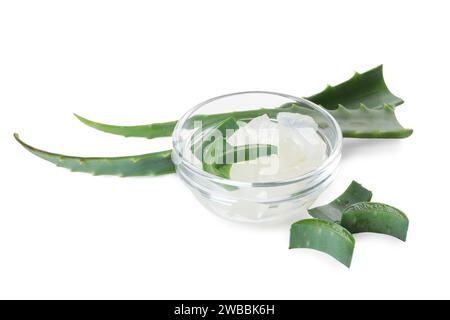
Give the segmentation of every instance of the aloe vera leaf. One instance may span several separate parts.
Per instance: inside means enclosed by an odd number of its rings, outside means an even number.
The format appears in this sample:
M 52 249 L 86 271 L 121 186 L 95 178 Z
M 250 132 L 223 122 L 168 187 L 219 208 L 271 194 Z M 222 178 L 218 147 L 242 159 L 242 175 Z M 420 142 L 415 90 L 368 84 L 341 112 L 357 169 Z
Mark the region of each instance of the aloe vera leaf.
M 209 114 L 202 114 L 196 115 L 192 117 L 187 121 L 185 125 L 187 129 L 193 128 L 195 121 L 201 121 L 204 127 L 207 127 L 217 122 L 222 121 L 230 117 L 238 121 L 248 121 L 259 116 L 266 114 L 271 118 L 275 117 L 278 113 L 284 111 L 277 108 L 263 108 L 259 109 L 239 111 L 236 111 L 227 113 Z
M 368 108 L 364 105 L 360 105 L 358 109 L 348 109 L 341 105 L 336 110 L 328 110 L 340 125 L 344 137 L 351 138 L 405 138 L 411 135 L 413 131 L 412 129 L 406 129 L 402 127 L 396 118 L 394 109 L 390 106 L 386 104 L 380 109 L 372 109 Z M 260 109 L 248 111 L 241 111 L 230 113 L 210 115 L 198 115 L 194 117 L 186 125 L 187 129 L 191 127 L 195 121 L 203 121 L 207 125 L 216 121 L 222 121 L 231 115 L 236 120 L 248 120 L 261 115 L 266 114 L 270 117 L 276 117 L 276 113 L 283 112 L 301 113 L 313 117 L 320 127 L 323 120 L 316 113 L 295 103 L 291 103 L 275 109 Z
M 385 104 L 381 109 L 371 109 L 362 104 L 356 109 L 349 109 L 341 105 L 340 104 L 336 110 L 328 110 L 337 121 L 341 128 L 344 137 L 355 138 L 404 138 L 408 137 L 413 133 L 413 129 L 407 129 L 402 127 L 396 118 L 394 109 L 389 105 Z
M 366 202 L 371 200 L 372 196 L 372 192 L 363 187 L 362 185 L 355 181 L 352 181 L 343 194 L 327 205 L 321 206 L 307 210 L 312 217 L 325 220 L 332 222 L 340 222 L 344 211 L 347 207 L 353 204 L 361 202 Z
M 211 128 L 206 128 L 202 130 L 207 129 L 207 135 L 200 135 L 198 141 L 193 141 L 191 149 L 194 154 L 198 159 L 202 160 L 203 153 L 205 149 L 209 144 L 213 143 L 215 139 L 220 138 L 227 138 L 227 130 L 231 130 L 236 131 L 239 127 L 235 119 L 231 117 L 229 117 L 216 124 Z M 195 139 L 196 135 L 192 138 Z
M 328 254 L 348 267 L 350 267 L 355 245 L 355 241 L 351 233 L 341 226 L 337 224 L 328 221 L 317 219 L 305 219 L 292 224 L 290 231 L 290 243 L 289 248 L 305 248 L 317 250 Z
M 412 129 L 403 128 L 396 118 L 394 108 L 387 104 L 377 108 L 369 108 L 365 105 L 361 105 L 356 109 L 349 109 L 340 104 L 335 110 L 328 110 L 340 125 L 344 137 L 349 138 L 404 138 L 408 137 L 413 133 Z M 210 126 L 217 122 L 221 122 L 231 117 L 236 120 L 245 121 L 266 114 L 270 117 L 275 117 L 280 112 L 289 112 L 300 113 L 312 116 L 320 124 L 321 119 L 317 119 L 317 114 L 306 108 L 303 108 L 293 103 L 273 109 L 268 109 L 264 108 L 260 109 L 209 115 L 197 115 L 191 118 L 186 124 L 186 128 L 193 128 L 196 121 L 201 121 L 204 127 Z M 141 128 L 150 127 L 149 126 L 137 126 Z M 167 130 L 169 136 L 172 132 Z M 158 126 L 164 124 L 154 124 Z M 150 133 L 147 137 L 151 137 Z
M 306 99 L 321 105 L 330 111 L 337 110 L 333 113 L 343 130 L 344 137 L 357 138 L 403 138 L 411 135 L 412 130 L 402 128 L 396 119 L 394 112 L 368 113 L 361 112 L 361 103 L 369 109 L 376 109 L 385 110 L 387 105 L 394 107 L 402 104 L 403 100 L 392 94 L 386 86 L 383 75 L 383 68 L 380 66 L 361 74 L 357 73 L 350 79 L 334 87 L 329 86 L 323 91 Z M 116 126 L 98 123 L 76 116 L 85 124 L 99 130 L 129 137 L 142 137 L 153 138 L 171 135 L 176 124 L 176 121 L 137 126 Z M 267 113 L 271 118 L 281 111 L 289 112 L 283 107 L 273 109 L 261 109 L 209 115 L 197 115 L 191 118 L 191 125 L 197 120 L 202 120 L 205 127 L 230 117 L 240 120 L 250 119 Z M 358 113 L 350 113 L 349 109 L 356 109 Z
M 276 146 L 263 144 L 239 146 L 232 146 L 227 143 L 225 139 L 218 141 L 207 146 L 204 152 L 203 159 L 203 170 L 212 174 L 229 179 L 230 170 L 233 163 L 244 161 L 250 161 L 262 156 L 268 156 L 273 154 L 277 154 L 278 151 Z M 222 148 L 217 148 L 217 143 L 222 143 Z M 220 151 L 220 154 L 216 154 L 215 151 Z
M 177 121 L 173 121 L 160 123 L 155 123 L 146 125 L 128 126 L 121 126 L 105 124 L 89 120 L 76 114 L 75 115 L 80 121 L 88 126 L 101 131 L 117 135 L 128 137 L 142 137 L 150 139 L 154 138 L 163 137 L 167 137 L 171 136 L 176 125 Z
M 409 225 L 409 221 L 406 215 L 401 211 L 391 206 L 381 203 L 361 202 L 352 205 L 346 208 L 343 213 L 341 225 L 352 233 L 369 232 L 384 234 L 393 236 L 403 241 L 406 241 L 407 234 Z
M 370 109 L 381 109 L 386 103 L 394 107 L 403 103 L 403 100 L 391 93 L 388 88 L 384 80 L 383 71 L 383 66 L 381 65 L 362 74 L 357 73 L 350 79 L 336 86 L 332 86 L 328 85 L 322 92 L 306 98 L 311 101 L 322 106 L 327 109 L 332 110 L 337 109 L 341 104 L 348 109 L 358 109 L 362 103 Z
M 411 135 L 413 131 L 412 129 L 406 129 L 402 127 L 396 118 L 394 109 L 390 106 L 386 104 L 379 109 L 371 109 L 362 104 L 356 109 L 348 109 L 341 105 L 336 110 L 328 110 L 340 125 L 344 137 L 351 138 L 405 138 Z M 294 103 L 289 103 L 275 109 L 260 109 L 248 111 L 240 111 L 229 113 L 210 115 L 198 115 L 193 117 L 186 124 L 187 129 L 191 127 L 195 121 L 201 121 L 207 125 L 216 121 L 222 121 L 231 115 L 236 120 L 245 121 L 264 114 L 274 118 L 280 112 L 288 112 L 305 114 L 313 117 L 318 124 L 322 126 L 323 119 L 315 112 L 310 109 L 300 106 Z
M 75 172 L 81 172 L 90 173 L 94 175 L 115 175 L 123 177 L 134 176 L 156 176 L 175 172 L 175 168 L 171 158 L 171 150 L 133 156 L 96 158 L 90 157 L 89 158 L 69 156 L 53 153 L 37 149 L 20 140 L 18 134 L 14 134 L 15 139 L 26 149 L 33 154 L 43 159 L 53 163 L 59 167 L 65 168 Z

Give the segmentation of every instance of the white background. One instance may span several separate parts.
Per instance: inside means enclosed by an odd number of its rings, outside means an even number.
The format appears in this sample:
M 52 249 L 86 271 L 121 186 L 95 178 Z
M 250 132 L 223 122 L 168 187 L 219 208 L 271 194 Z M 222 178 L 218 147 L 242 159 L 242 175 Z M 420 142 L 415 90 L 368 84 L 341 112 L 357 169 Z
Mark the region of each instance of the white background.
M 0 5 L 0 265 L 0 298 L 290 298 L 450 298 L 450 213 L 448 207 L 448 148 L 450 107 L 448 103 L 450 56 L 448 33 L 450 26 L 449 1 L 194 1 L 2 1 Z M 386 80 L 392 91 L 407 102 L 396 110 L 400 123 L 415 130 L 409 139 L 392 141 L 345 140 L 339 177 L 316 204 L 327 203 L 344 190 L 353 178 L 374 192 L 374 199 L 401 208 L 411 218 L 407 243 L 382 235 L 364 234 L 356 236 L 357 244 L 351 269 L 346 268 L 324 254 L 308 250 L 288 250 L 289 226 L 257 227 L 232 223 L 218 218 L 204 209 L 175 175 L 152 178 L 94 177 L 58 168 L 29 154 L 13 140 L 12 133 L 18 131 L 26 142 L 48 150 L 83 156 L 104 156 L 138 154 L 170 148 L 170 140 L 127 139 L 98 132 L 84 126 L 72 116 L 72 111 L 101 122 L 130 125 L 177 119 L 192 106 L 214 96 L 244 90 L 267 90 L 302 96 L 318 92 L 328 83 L 336 84 L 350 77 L 354 71 L 364 71 L 384 63 Z

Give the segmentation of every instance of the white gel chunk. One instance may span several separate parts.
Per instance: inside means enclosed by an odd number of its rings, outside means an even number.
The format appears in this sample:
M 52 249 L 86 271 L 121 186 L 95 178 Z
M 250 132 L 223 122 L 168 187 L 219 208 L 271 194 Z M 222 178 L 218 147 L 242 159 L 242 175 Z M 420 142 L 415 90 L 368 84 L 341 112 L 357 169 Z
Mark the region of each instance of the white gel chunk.
M 317 168 L 323 163 L 327 156 L 327 146 L 317 131 L 318 126 L 312 117 L 302 114 L 282 112 L 277 115 L 278 123 L 271 121 L 267 115 L 263 115 L 255 118 L 246 124 L 241 126 L 228 140 L 231 145 L 262 144 L 277 145 L 279 154 L 261 157 L 251 161 L 238 162 L 232 165 L 230 172 L 230 179 L 235 180 L 249 182 L 266 182 L 283 180 L 296 178 Z

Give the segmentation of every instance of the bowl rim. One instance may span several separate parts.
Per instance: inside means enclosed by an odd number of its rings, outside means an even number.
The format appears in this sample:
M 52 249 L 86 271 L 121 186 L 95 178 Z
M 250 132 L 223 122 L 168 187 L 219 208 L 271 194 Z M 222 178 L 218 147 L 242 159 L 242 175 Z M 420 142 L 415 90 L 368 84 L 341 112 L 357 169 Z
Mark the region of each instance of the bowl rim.
M 186 112 L 176 124 L 172 137 L 173 150 L 172 159 L 176 156 L 175 166 L 178 170 L 178 165 L 182 165 L 199 176 L 217 183 L 243 188 L 256 187 L 271 187 L 282 186 L 297 183 L 303 181 L 312 177 L 321 175 L 331 165 L 340 158 L 342 149 L 343 139 L 342 131 L 336 119 L 324 108 L 304 98 L 301 98 L 287 94 L 269 91 L 242 91 L 213 97 L 198 104 Z M 217 100 L 233 96 L 243 95 L 245 94 L 261 94 L 274 95 L 278 96 L 305 104 L 319 112 L 333 124 L 333 127 L 336 132 L 336 139 L 334 147 L 327 159 L 317 168 L 313 170 L 294 178 L 276 181 L 264 182 L 247 182 L 223 178 L 207 172 L 196 166 L 184 157 L 182 152 L 179 148 L 181 137 L 180 133 L 186 121 L 197 111 L 204 106 Z

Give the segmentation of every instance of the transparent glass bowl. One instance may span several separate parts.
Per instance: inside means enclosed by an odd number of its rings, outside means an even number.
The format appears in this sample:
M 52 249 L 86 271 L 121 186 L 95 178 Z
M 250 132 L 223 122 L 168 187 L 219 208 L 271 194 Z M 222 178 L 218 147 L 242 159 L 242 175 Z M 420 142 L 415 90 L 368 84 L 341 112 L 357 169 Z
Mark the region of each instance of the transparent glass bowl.
M 244 222 L 268 222 L 288 220 L 306 215 L 307 210 L 321 193 L 333 180 L 341 157 L 342 139 L 341 129 L 334 118 L 324 108 L 304 99 L 278 93 L 258 91 L 253 91 L 224 95 L 206 101 L 196 106 L 185 114 L 178 123 L 173 133 L 173 148 L 172 159 L 175 164 L 178 175 L 206 208 L 224 218 Z M 318 133 L 327 145 L 327 159 L 316 169 L 300 176 L 288 180 L 250 183 L 222 178 L 204 171 L 192 157 L 191 148 L 194 135 L 198 133 L 198 129 L 193 124 L 194 120 L 207 122 L 207 116 L 216 114 L 262 109 L 275 109 L 293 104 L 298 107 L 299 113 L 311 115 L 319 125 Z M 276 111 L 272 110 L 268 115 L 271 120 L 276 121 Z M 242 114 L 243 119 L 247 113 L 235 113 L 239 119 Z

